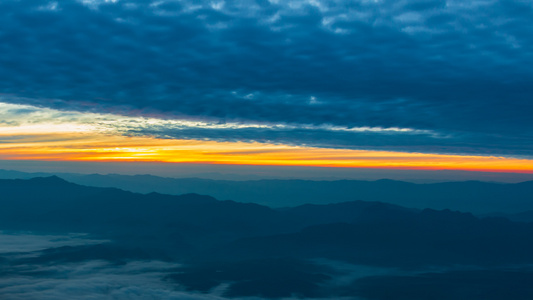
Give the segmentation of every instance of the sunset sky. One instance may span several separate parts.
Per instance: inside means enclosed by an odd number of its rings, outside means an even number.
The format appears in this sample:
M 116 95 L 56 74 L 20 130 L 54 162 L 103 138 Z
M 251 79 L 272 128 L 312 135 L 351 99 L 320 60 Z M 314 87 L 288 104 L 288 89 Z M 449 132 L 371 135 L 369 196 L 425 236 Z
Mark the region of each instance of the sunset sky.
M 35 172 L 41 162 L 63 164 L 67 162 L 188 164 L 313 167 L 372 168 L 384 170 L 459 170 L 533 174 L 533 22 L 533 3 L 529 1 L 447 1 L 425 0 L 402 1 L 372 0 L 253 0 L 231 1 L 176 0 L 146 1 L 107 0 L 23 1 L 7 0 L 0 3 L 0 169 L 28 169 L 28 162 L 35 162 Z M 68 172 L 89 172 L 73 163 Z M 113 170 L 102 168 L 100 172 L 107 173 Z

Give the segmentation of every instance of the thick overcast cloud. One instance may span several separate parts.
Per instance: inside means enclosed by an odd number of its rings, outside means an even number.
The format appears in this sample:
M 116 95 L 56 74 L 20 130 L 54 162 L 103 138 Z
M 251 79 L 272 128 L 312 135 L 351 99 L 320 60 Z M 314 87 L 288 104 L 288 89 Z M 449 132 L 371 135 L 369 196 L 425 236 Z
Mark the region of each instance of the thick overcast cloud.
M 408 1 L 369 0 L 349 1 L 337 0 L 145 1 L 107 0 L 59 1 L 7 0 L 0 3 L 0 90 L 5 101 L 63 109 L 240 124 L 291 125 L 283 130 L 233 130 L 215 133 L 157 129 L 156 136 L 228 139 L 250 139 L 284 143 L 291 140 L 296 143 L 323 147 L 382 148 L 424 152 L 443 152 L 530 156 L 533 145 L 533 67 L 533 3 L 529 1 L 495 1 L 483 0 L 461 1 L 414 0 Z M 411 133 L 344 131 L 354 127 L 409 129 Z

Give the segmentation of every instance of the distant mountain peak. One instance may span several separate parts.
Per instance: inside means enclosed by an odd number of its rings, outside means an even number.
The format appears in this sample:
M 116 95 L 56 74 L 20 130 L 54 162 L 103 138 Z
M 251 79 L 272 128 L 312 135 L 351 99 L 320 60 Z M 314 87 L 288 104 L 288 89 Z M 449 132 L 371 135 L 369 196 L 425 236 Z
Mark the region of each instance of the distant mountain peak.
M 28 180 L 35 183 L 60 184 L 71 184 L 71 183 L 55 175 L 47 177 L 36 177 Z

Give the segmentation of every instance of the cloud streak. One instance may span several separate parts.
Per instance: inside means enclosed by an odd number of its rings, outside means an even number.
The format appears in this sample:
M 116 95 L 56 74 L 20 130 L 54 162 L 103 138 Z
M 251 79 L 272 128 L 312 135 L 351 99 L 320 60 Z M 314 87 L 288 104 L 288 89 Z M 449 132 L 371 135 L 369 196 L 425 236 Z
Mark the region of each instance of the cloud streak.
M 436 152 L 455 152 L 449 150 L 443 151 L 444 144 L 431 144 L 426 141 L 428 136 L 435 140 L 448 139 L 430 132 L 401 128 L 346 128 L 328 125 L 319 126 L 307 125 L 296 126 L 281 124 L 218 123 L 199 121 L 120 116 L 111 114 L 85 113 L 70 111 L 63 111 L 26 105 L 10 104 L 0 104 L 0 117 L 5 121 L 0 126 L 0 158 L 10 160 L 83 161 L 116 161 L 264 165 L 393 168 L 438 169 L 452 169 L 486 171 L 498 171 L 530 173 L 533 168 L 531 160 L 490 155 L 464 155 L 469 152 L 462 149 L 463 155 L 452 154 L 412 153 L 418 142 L 428 147 L 440 147 Z M 332 147 L 331 141 L 338 143 Z M 391 148 L 397 151 L 386 151 Z

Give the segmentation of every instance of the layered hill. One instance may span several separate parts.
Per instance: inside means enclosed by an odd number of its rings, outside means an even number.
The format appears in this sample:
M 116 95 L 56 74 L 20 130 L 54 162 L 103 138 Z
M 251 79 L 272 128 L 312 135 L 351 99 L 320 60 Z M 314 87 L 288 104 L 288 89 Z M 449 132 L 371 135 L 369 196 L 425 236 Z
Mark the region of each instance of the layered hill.
M 372 295 L 371 287 L 394 280 L 407 282 L 405 287 L 415 296 L 419 291 L 411 287 L 420 283 L 436 285 L 430 292 L 457 288 L 460 283 L 452 278 L 455 273 L 474 281 L 480 270 L 486 270 L 476 284 L 482 292 L 479 296 L 469 294 L 469 299 L 496 299 L 488 292 L 498 278 L 510 289 L 521 288 L 520 296 L 531 296 L 530 284 L 505 281 L 510 276 L 528 278 L 533 274 L 529 267 L 533 262 L 533 224 L 500 218 L 480 218 L 466 212 L 410 208 L 388 203 L 371 201 L 355 201 L 327 204 L 308 204 L 277 209 L 257 204 L 218 200 L 209 196 L 190 194 L 176 196 L 155 193 L 141 194 L 113 188 L 90 187 L 68 182 L 58 177 L 0 180 L 0 230 L 58 233 L 84 232 L 109 242 L 95 245 L 53 248 L 15 261 L 0 257 L 0 262 L 6 269 L 2 276 L 8 276 L 12 266 L 35 266 L 105 260 L 118 265 L 128 262 L 154 259 L 180 262 L 182 267 L 168 272 L 164 279 L 190 291 L 206 293 L 221 285 L 229 285 L 222 295 L 229 297 L 256 296 L 271 298 L 299 295 L 303 297 L 359 297 L 363 299 L 387 299 L 387 295 Z M 385 277 L 362 276 L 335 284 L 336 278 L 355 276 L 353 265 L 390 270 Z M 437 268 L 441 275 L 423 275 Z

